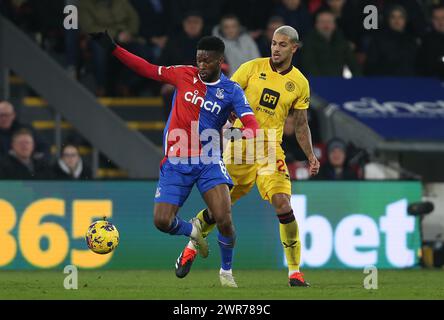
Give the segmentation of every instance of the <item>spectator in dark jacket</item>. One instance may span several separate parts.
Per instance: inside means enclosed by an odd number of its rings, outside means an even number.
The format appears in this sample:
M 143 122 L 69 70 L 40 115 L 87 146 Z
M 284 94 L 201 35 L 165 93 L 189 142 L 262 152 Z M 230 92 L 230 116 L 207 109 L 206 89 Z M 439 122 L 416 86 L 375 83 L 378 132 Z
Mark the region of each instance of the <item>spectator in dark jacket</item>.
M 229 65 L 229 77 L 238 69 L 240 65 L 246 62 L 260 57 L 260 53 L 256 43 L 254 40 L 241 24 L 238 17 L 233 15 L 228 15 L 222 17 L 219 25 L 215 26 L 212 34 L 222 39 L 225 45 L 225 60 Z
M 284 18 L 285 24 L 294 27 L 298 32 L 301 40 L 304 41 L 305 36 L 309 33 L 312 27 L 312 21 L 311 16 L 309 12 L 304 3 L 300 0 L 283 0 L 281 4 L 277 6 L 273 14 Z
M 345 66 L 349 68 L 353 76 L 362 74 L 354 55 L 350 44 L 343 35 L 341 31 L 336 28 L 335 17 L 329 10 L 321 10 L 316 17 L 315 28 L 308 36 L 301 51 L 302 55 L 302 68 L 308 74 L 314 76 L 342 76 Z
M 0 179 L 29 180 L 33 180 L 50 179 L 52 175 L 48 163 L 44 160 L 37 160 L 32 157 L 34 150 L 34 140 L 31 131 L 23 128 L 15 132 L 12 137 L 11 149 L 8 155 L 2 158 L 0 162 Z
M 284 25 L 285 23 L 283 18 L 279 16 L 272 16 L 268 21 L 267 26 L 265 31 L 257 40 L 257 45 L 259 50 L 262 57 L 268 57 L 270 56 L 271 44 L 272 40 L 275 30 Z
M 338 138 L 334 138 L 329 141 L 327 145 L 327 152 L 328 158 L 326 163 L 321 166 L 319 173 L 315 178 L 319 180 L 357 180 L 358 178 L 356 172 L 351 169 L 348 165 L 346 161 L 347 160 L 346 145 L 344 141 Z
M 205 33 L 211 32 L 211 27 L 217 24 L 220 17 L 223 6 L 225 0 L 164 0 L 165 6 L 167 11 L 169 15 L 168 23 L 170 26 L 172 33 L 176 33 L 181 29 L 181 25 L 184 17 L 184 13 L 191 11 L 200 11 L 204 20 L 204 24 L 207 29 Z
M 140 21 L 137 12 L 128 0 L 79 0 L 79 20 L 81 29 L 86 33 L 99 32 L 107 30 L 111 37 L 126 49 L 141 57 L 151 61 L 153 60 L 153 54 L 146 42 L 141 39 L 139 33 Z M 115 59 L 99 45 L 94 41 L 89 41 L 93 56 L 94 71 L 97 87 L 96 94 L 100 96 L 116 94 L 124 96 L 134 94 L 134 91 L 139 91 L 146 81 L 137 76 L 130 70 L 121 64 L 117 63 Z
M 190 11 L 184 14 L 181 31 L 171 36 L 167 42 L 165 47 L 158 61 L 159 65 L 195 65 L 196 55 L 196 47 L 199 40 L 203 36 L 204 20 L 200 12 L 196 11 Z
M 341 30 L 347 39 L 351 42 L 357 47 L 359 47 L 360 41 L 360 37 L 362 36 L 363 28 L 363 18 L 362 14 L 363 10 L 360 10 L 359 5 L 356 4 L 356 1 L 348 0 L 326 0 L 324 8 L 329 9 L 334 15 L 336 19 L 336 23 L 337 27 Z
M 67 144 L 62 148 L 61 157 L 53 166 L 53 178 L 61 180 L 86 180 L 91 179 L 91 171 L 89 167 L 85 165 L 81 157 L 78 149 L 75 145 L 71 144 Z
M 393 76 L 414 76 L 416 71 L 416 58 L 418 49 L 418 45 L 414 36 L 406 32 L 407 14 L 403 7 L 398 5 L 393 7 L 389 10 L 387 20 L 387 27 L 380 32 L 376 33 L 374 37 L 371 39 L 367 55 L 366 70 L 366 75 Z
M 197 43 L 203 34 L 204 20 L 201 14 L 196 11 L 190 11 L 184 14 L 184 18 L 182 24 L 182 31 L 170 37 L 159 59 L 158 64 L 167 66 L 174 65 L 195 65 Z M 163 84 L 161 91 L 165 106 L 164 111 L 165 119 L 168 119 L 170 113 L 172 102 L 173 93 L 175 89 L 171 84 Z
M 252 0 L 224 0 L 222 15 L 234 14 L 235 16 L 239 17 L 241 25 L 243 25 L 249 32 L 252 37 L 256 40 L 259 36 L 263 34 L 262 30 L 266 29 L 266 25 L 270 17 L 270 13 L 273 13 L 276 1 Z
M 419 62 L 420 74 L 425 76 L 438 77 L 444 80 L 444 5 L 437 6 L 432 9 L 432 31 L 426 34 L 422 41 L 422 47 L 421 47 L 418 59 Z
M 153 56 L 157 59 L 159 56 L 162 49 L 164 48 L 167 41 L 168 27 L 168 21 L 166 8 L 162 0 L 131 0 L 131 3 L 138 14 L 140 22 L 139 33 L 147 42 L 153 52 Z
M 18 121 L 16 117 L 16 113 L 12 104 L 7 101 L 0 101 L 0 156 L 7 155 L 11 147 L 11 140 L 14 132 L 22 128 L 26 128 L 28 130 L 32 133 L 35 144 L 35 149 L 32 157 L 39 159 L 43 158 L 49 160 L 50 156 L 49 147 L 48 145 L 30 126 L 22 124 Z

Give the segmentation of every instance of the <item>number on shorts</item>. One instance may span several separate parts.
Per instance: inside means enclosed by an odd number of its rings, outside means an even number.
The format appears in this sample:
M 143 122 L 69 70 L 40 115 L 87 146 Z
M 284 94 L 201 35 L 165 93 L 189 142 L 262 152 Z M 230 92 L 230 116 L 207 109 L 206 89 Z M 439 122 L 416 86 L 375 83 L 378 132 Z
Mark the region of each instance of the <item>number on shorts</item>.
M 221 160 L 220 159 L 219 163 L 221 170 L 222 174 L 223 173 L 227 180 L 229 180 L 228 173 L 227 175 L 227 170 L 223 161 Z
M 285 164 L 283 160 L 281 159 L 280 158 L 277 162 L 277 168 L 279 172 L 281 172 L 286 173 Z

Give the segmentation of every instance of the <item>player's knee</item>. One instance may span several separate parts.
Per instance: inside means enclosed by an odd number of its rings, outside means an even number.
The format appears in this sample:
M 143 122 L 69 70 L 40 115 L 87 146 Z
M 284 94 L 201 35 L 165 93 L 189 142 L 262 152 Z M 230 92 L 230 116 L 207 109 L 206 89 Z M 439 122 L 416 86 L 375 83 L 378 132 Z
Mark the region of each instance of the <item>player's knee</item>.
M 170 217 L 164 215 L 156 214 L 154 216 L 154 224 L 158 230 L 162 231 L 160 232 L 168 233 L 169 229 L 170 231 L 171 223 L 172 222 L 170 218 Z
M 274 195 L 272 199 L 272 202 L 276 212 L 276 214 L 281 214 L 289 212 L 292 210 L 290 201 L 287 195 Z
M 216 220 L 217 226 L 220 233 L 226 236 L 231 236 L 234 234 L 234 230 L 231 217 L 231 213 L 229 213 L 218 217 Z

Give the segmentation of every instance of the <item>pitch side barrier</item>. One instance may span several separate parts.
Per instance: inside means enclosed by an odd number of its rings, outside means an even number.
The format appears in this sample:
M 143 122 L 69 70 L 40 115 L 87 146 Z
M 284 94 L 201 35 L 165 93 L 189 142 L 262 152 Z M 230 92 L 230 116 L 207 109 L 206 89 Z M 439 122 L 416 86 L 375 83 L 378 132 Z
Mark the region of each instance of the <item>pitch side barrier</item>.
M 0 253 L 0 269 L 18 270 L 35 269 L 53 269 L 62 270 L 67 265 L 75 265 L 80 268 L 129 269 L 173 269 L 178 254 L 186 243 L 186 238 L 171 237 L 158 231 L 153 224 L 153 201 L 157 185 L 155 181 L 88 181 L 84 182 L 22 181 L 0 181 L 0 235 L 2 246 Z M 420 201 L 422 196 L 422 185 L 414 181 L 367 182 L 293 181 L 291 202 L 299 227 L 302 249 L 302 264 L 305 268 L 362 269 L 369 266 L 380 268 L 413 268 L 419 265 L 420 233 L 419 217 L 408 215 L 407 207 L 410 203 Z M 257 190 L 253 190 L 233 206 L 233 217 L 237 232 L 237 240 L 234 260 L 236 269 L 287 269 L 279 234 L 279 227 L 273 210 L 269 203 L 261 199 Z M 100 220 L 105 216 L 116 226 L 120 234 L 120 244 L 111 254 L 99 255 L 89 251 L 85 239 L 86 230 L 93 221 Z M 207 259 L 198 261 L 193 268 L 208 269 L 218 268 L 220 261 L 216 233 L 209 235 L 211 253 Z M 189 219 L 205 206 L 198 191 L 194 190 L 180 212 L 182 219 Z

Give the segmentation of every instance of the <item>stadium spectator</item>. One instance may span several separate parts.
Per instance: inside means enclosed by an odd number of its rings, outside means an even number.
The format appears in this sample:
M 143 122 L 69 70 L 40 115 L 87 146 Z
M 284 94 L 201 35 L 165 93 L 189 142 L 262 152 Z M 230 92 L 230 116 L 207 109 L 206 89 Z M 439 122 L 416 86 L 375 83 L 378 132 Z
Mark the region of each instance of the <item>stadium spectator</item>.
M 314 14 L 319 10 L 321 9 L 324 4 L 324 0 L 305 0 L 306 4 L 307 4 L 307 8 L 310 13 L 310 14 Z
M 334 14 L 337 27 L 340 29 L 348 40 L 353 43 L 355 47 L 360 47 L 360 38 L 362 35 L 363 30 L 362 15 L 363 10 L 359 11 L 359 6 L 357 6 L 355 1 L 345 0 L 326 0 L 323 8 L 330 10 Z
M 52 178 L 59 180 L 86 180 L 91 179 L 91 171 L 89 167 L 84 163 L 81 157 L 78 149 L 75 145 L 71 144 L 67 144 L 63 146 L 61 152 L 61 156 L 53 166 L 52 169 L 53 173 Z
M 272 16 L 268 21 L 266 29 L 264 33 L 258 38 L 256 42 L 257 42 L 258 48 L 262 57 L 266 57 L 270 56 L 270 51 L 273 35 L 276 29 L 284 25 L 285 23 L 284 19 L 282 17 L 278 16 Z
M 420 75 L 438 77 L 444 80 L 444 5 L 433 7 L 432 12 L 432 30 L 424 36 L 418 58 Z
M 35 144 L 35 149 L 33 155 L 34 158 L 39 159 L 45 158 L 47 161 L 50 157 L 49 146 L 30 126 L 20 123 L 17 118 L 16 113 L 13 106 L 10 102 L 6 101 L 0 101 L 0 156 L 7 155 L 11 148 L 11 144 L 13 133 L 23 128 L 28 130 L 32 133 Z
M 358 176 L 356 172 L 347 164 L 347 148 L 346 143 L 342 140 L 338 138 L 332 138 L 327 144 L 327 162 L 321 166 L 319 173 L 315 178 L 321 180 L 357 180 Z
M 204 21 L 202 15 L 196 11 L 190 11 L 184 15 L 184 18 L 182 24 L 182 30 L 178 33 L 170 37 L 159 59 L 159 65 L 169 66 L 172 65 L 195 65 L 196 55 L 196 47 L 199 40 L 203 36 Z M 168 119 L 171 110 L 173 93 L 175 89 L 171 84 L 163 84 L 161 91 L 165 106 L 164 110 L 165 112 L 165 119 Z
M 1 14 L 8 18 L 20 28 L 24 31 L 28 33 L 32 31 L 33 27 L 32 22 L 32 9 L 29 3 L 29 0 L 0 0 L 0 14 Z
M 138 35 L 140 23 L 137 13 L 128 0 L 80 0 L 79 7 L 79 12 L 80 26 L 84 32 L 89 33 L 105 30 L 118 42 L 126 48 L 145 58 L 152 59 L 152 53 L 147 45 L 142 42 Z M 97 43 L 90 41 L 91 48 L 93 55 L 94 72 L 96 77 L 97 87 L 96 94 L 100 96 L 116 92 L 120 95 L 130 95 L 130 88 L 139 87 L 142 80 L 126 70 L 109 58 L 109 53 L 104 51 Z
M 196 11 L 190 11 L 185 14 L 182 23 L 182 27 L 181 31 L 171 36 L 167 42 L 165 47 L 159 59 L 159 65 L 195 65 L 196 55 L 196 50 L 195 50 L 198 40 L 203 36 L 204 20 L 200 12 Z
M 16 131 L 12 136 L 11 149 L 7 155 L 0 160 L 0 179 L 28 180 L 33 179 L 47 179 L 51 178 L 51 174 L 50 167 L 44 159 L 37 160 L 33 157 L 34 149 L 34 140 L 32 132 L 27 129 L 23 128 Z
M 167 35 L 169 31 L 168 28 L 168 18 L 164 1 L 160 0 L 130 0 L 132 5 L 138 14 L 140 23 L 139 32 L 140 36 L 146 40 L 152 51 L 152 55 L 156 58 L 159 58 L 161 52 L 164 48 L 168 39 Z
M 190 11 L 200 11 L 204 19 L 204 24 L 207 29 L 203 32 L 206 34 L 211 32 L 211 28 L 217 24 L 220 18 L 220 14 L 222 10 L 223 4 L 225 0 L 210 0 L 212 1 L 204 0 L 164 0 L 167 12 L 169 13 L 169 17 L 168 21 L 170 25 L 170 29 L 172 34 L 181 30 L 181 24 L 183 20 L 184 14 Z
M 233 15 L 228 15 L 221 18 L 220 25 L 214 27 L 213 31 L 213 35 L 222 39 L 225 44 L 225 57 L 229 65 L 229 75 L 231 76 L 238 68 L 242 64 L 247 61 L 260 57 L 260 53 L 256 44 L 252 37 L 248 34 L 240 24 L 239 19 Z
M 285 24 L 294 27 L 298 31 L 300 39 L 304 42 L 305 36 L 309 33 L 312 28 L 312 19 L 310 14 L 304 3 L 300 0 L 282 0 L 282 2 L 278 5 L 272 15 L 280 16 L 284 18 Z
M 424 35 L 427 28 L 427 24 L 426 20 L 425 13 L 421 5 L 424 0 L 419 1 L 417 0 L 394 0 L 393 3 L 402 6 L 406 9 L 407 15 L 409 17 L 406 28 L 407 32 L 411 33 L 416 37 L 420 37 Z M 388 4 L 392 3 L 387 1 L 386 1 L 387 5 Z M 386 7 L 390 9 L 389 5 Z
M 315 22 L 315 28 L 308 36 L 302 49 L 302 68 L 308 74 L 314 76 L 342 76 L 346 66 L 354 76 L 361 74 L 360 66 L 358 65 L 350 44 L 346 39 L 341 31 L 336 28 L 335 17 L 329 10 L 323 10 L 318 12 Z
M 66 0 L 62 1 L 44 0 L 0 0 L 0 13 L 5 15 L 19 27 L 28 34 L 57 61 L 59 62 L 69 70 L 75 72 L 78 64 L 78 55 L 79 51 L 78 30 L 65 30 L 63 25 L 64 15 L 64 6 L 70 4 L 76 5 L 78 0 Z
M 407 16 L 407 12 L 402 6 L 396 5 L 391 8 L 388 12 L 387 19 L 387 27 L 374 35 L 370 42 L 367 55 L 366 70 L 366 75 L 393 76 L 414 76 L 416 71 L 416 58 L 418 49 L 418 45 L 414 36 L 406 32 Z
M 266 25 L 270 17 L 270 13 L 274 12 L 275 2 L 277 1 L 249 0 L 225 0 L 222 11 L 222 15 L 234 14 L 235 16 L 239 17 L 241 24 L 248 30 L 250 35 L 256 40 L 263 34 L 263 30 L 266 30 Z

